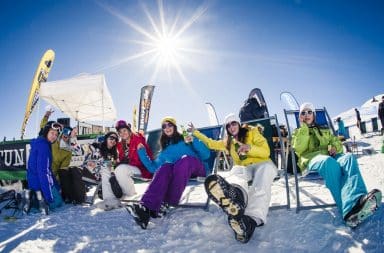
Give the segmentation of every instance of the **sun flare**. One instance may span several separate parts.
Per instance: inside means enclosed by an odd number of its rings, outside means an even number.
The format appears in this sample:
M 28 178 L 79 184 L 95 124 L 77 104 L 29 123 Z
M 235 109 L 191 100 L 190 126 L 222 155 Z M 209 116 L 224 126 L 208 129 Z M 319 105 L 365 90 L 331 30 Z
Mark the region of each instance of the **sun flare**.
M 198 43 L 186 35 L 186 31 L 206 12 L 208 6 L 204 4 L 196 9 L 188 20 L 182 21 L 181 11 L 175 16 L 173 22 L 167 23 L 163 7 L 163 0 L 157 1 L 159 15 L 155 18 L 144 4 L 143 2 L 141 6 L 151 27 L 146 28 L 140 25 L 110 6 L 102 5 L 103 8 L 122 21 L 143 37 L 138 40 L 130 40 L 129 42 L 142 46 L 138 53 L 122 59 L 108 68 L 117 67 L 129 61 L 136 60 L 141 58 L 145 59 L 148 65 L 154 65 L 151 81 L 155 79 L 160 72 L 165 69 L 168 74 L 176 73 L 182 80 L 187 81 L 182 68 L 189 65 L 195 67 L 199 65 L 193 62 L 193 56 L 204 53 L 204 51 L 197 48 Z

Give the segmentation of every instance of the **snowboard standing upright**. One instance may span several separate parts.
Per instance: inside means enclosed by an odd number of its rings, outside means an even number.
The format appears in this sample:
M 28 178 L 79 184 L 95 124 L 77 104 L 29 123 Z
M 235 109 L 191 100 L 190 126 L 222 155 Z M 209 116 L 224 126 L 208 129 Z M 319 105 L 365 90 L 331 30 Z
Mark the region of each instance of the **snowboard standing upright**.
M 25 133 L 25 129 L 31 114 L 32 114 L 34 108 L 38 101 L 39 97 L 39 91 L 41 82 L 47 82 L 48 75 L 52 67 L 55 56 L 55 52 L 50 49 L 46 51 L 41 59 L 33 78 L 31 87 L 29 95 L 27 102 L 25 114 L 22 125 L 21 132 L 21 139 L 23 139 Z
M 268 108 L 263 95 L 260 89 L 259 88 L 255 88 L 250 91 L 248 98 L 245 100 L 244 104 L 241 108 L 239 113 L 239 117 L 241 121 L 241 122 L 245 122 L 257 119 L 264 118 L 268 118 L 269 116 Z

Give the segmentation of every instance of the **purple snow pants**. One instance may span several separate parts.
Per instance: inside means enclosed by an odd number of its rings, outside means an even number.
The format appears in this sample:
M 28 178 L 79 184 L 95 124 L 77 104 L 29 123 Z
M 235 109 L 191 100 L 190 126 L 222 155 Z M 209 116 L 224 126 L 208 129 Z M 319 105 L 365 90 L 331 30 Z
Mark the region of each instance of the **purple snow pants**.
M 197 158 L 189 156 L 185 156 L 173 164 L 169 163 L 163 164 L 155 174 L 152 181 L 148 187 L 141 200 L 142 204 L 154 212 L 158 213 L 162 203 L 167 203 L 170 205 L 178 205 L 183 192 L 188 182 L 191 177 L 204 177 L 206 174 L 203 163 Z

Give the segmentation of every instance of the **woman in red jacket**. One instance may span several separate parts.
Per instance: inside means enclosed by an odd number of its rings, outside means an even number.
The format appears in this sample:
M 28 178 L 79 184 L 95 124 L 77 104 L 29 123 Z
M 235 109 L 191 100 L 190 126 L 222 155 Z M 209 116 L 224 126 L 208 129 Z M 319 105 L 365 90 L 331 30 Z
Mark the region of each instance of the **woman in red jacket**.
M 120 120 L 116 123 L 115 127 L 119 134 L 121 140 L 116 145 L 118 154 L 118 158 L 115 164 L 112 164 L 112 168 L 116 164 L 117 165 L 115 169 L 106 167 L 101 171 L 102 181 L 103 202 L 105 210 L 109 210 L 120 206 L 119 198 L 122 196 L 118 196 L 113 192 L 122 192 L 123 196 L 131 196 L 136 194 L 134 183 L 132 176 L 142 177 L 148 179 L 152 178 L 152 174 L 147 170 L 140 160 L 137 153 L 137 147 L 139 143 L 142 143 L 146 149 L 150 157 L 152 158 L 152 152 L 149 148 L 144 137 L 143 136 L 132 131 L 130 125 L 123 120 Z M 114 174 L 121 191 L 116 191 L 111 188 L 116 186 L 113 182 L 111 185 L 111 176 Z
M 118 165 L 123 164 L 127 164 L 138 168 L 137 175 L 144 178 L 151 179 L 153 174 L 147 170 L 140 160 L 137 151 L 137 146 L 140 142 L 144 145 L 147 151 L 150 156 L 152 160 L 152 152 L 147 144 L 145 139 L 140 133 L 136 133 L 131 130 L 131 125 L 126 123 L 124 120 L 120 120 L 116 123 L 115 127 L 118 132 L 121 139 L 117 144 L 117 148 L 119 157 Z

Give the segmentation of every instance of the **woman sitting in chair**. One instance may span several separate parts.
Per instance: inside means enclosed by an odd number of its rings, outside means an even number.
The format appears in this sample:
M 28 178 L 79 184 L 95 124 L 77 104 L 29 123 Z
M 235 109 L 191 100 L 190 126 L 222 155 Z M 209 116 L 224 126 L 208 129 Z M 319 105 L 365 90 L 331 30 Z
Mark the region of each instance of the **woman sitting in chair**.
M 127 209 L 135 219 L 136 223 L 144 229 L 147 227 L 150 217 L 157 217 L 160 211 L 162 204 L 174 206 L 178 205 L 183 192 L 190 178 L 195 177 L 206 177 L 206 169 L 203 161 L 209 158 L 210 152 L 208 148 L 201 142 L 197 139 L 191 136 L 183 137 L 177 130 L 176 120 L 172 117 L 167 116 L 162 121 L 162 133 L 160 137 L 160 141 L 161 151 L 155 160 L 151 160 L 142 144 L 138 144 L 138 153 L 141 160 L 148 170 L 155 174 L 152 181 L 141 199 L 140 204 L 129 205 Z
M 228 216 L 228 222 L 235 234 L 235 239 L 243 243 L 247 243 L 250 239 L 256 227 L 265 225 L 271 197 L 271 187 L 273 180 L 277 174 L 277 168 L 270 159 L 270 149 L 266 139 L 261 135 L 259 127 L 243 126 L 240 125 L 240 119 L 232 113 L 225 117 L 225 126 L 228 137 L 223 140 L 213 140 L 207 137 L 194 128 L 192 123 L 189 124 L 190 129 L 194 135 L 203 142 L 211 149 L 224 151 L 228 151 L 232 158 L 235 165 L 232 168 L 229 175 L 224 178 L 218 175 L 209 175 L 205 181 L 205 188 L 209 198 L 219 205 Z M 252 186 L 248 185 L 252 180 Z
M 381 202 L 381 192 L 375 189 L 368 193 L 362 177 L 359 168 L 356 158 L 351 154 L 343 154 L 342 145 L 338 137 L 334 136 L 328 128 L 324 129 L 317 126 L 316 121 L 315 109 L 312 103 L 303 103 L 300 107 L 299 119 L 301 126 L 293 132 L 292 145 L 296 153 L 299 158 L 298 163 L 301 170 L 316 171 L 324 178 L 326 186 L 330 191 L 343 218 L 347 225 L 352 227 L 356 226 L 372 214 L 379 206 Z

